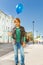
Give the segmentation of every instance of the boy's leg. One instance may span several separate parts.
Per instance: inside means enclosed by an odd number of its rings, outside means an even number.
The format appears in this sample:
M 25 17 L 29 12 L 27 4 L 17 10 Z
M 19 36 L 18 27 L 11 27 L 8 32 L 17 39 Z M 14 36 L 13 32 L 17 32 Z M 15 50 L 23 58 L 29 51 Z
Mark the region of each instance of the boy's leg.
M 17 44 L 18 43 L 14 44 L 14 56 L 15 64 L 18 64 L 18 49 Z
M 24 48 L 21 46 L 23 45 L 20 46 L 20 50 L 21 60 L 20 61 L 21 65 L 24 65 Z

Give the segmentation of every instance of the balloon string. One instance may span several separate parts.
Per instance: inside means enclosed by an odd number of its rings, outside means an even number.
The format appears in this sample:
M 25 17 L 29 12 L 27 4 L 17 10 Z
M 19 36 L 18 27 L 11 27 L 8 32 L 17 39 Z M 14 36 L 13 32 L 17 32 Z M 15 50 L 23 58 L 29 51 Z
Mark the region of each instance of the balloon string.
M 17 18 L 18 16 L 18 14 L 16 14 L 14 18 Z
M 22 0 L 23 5 L 24 3 L 24 1 Z
M 22 3 L 24 3 L 24 1 L 22 0 L 19 1 Z

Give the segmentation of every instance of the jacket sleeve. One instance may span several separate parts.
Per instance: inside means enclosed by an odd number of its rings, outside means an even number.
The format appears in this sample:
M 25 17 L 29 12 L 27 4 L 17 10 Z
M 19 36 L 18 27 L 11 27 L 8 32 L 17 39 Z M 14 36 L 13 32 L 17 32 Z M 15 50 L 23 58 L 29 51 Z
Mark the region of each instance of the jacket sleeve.
M 16 38 L 15 29 L 14 27 L 12 30 L 12 38 L 15 39 Z
M 25 30 L 23 26 L 23 39 L 22 37 L 23 42 L 26 42 Z

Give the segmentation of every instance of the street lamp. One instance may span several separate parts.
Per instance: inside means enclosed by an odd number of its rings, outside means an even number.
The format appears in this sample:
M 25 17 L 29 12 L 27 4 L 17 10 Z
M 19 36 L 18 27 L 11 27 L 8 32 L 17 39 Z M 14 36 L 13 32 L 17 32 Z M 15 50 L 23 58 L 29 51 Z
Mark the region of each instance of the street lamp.
M 33 45 L 34 43 L 34 25 L 35 21 L 33 21 Z
M 36 38 L 38 35 L 38 30 L 36 30 Z

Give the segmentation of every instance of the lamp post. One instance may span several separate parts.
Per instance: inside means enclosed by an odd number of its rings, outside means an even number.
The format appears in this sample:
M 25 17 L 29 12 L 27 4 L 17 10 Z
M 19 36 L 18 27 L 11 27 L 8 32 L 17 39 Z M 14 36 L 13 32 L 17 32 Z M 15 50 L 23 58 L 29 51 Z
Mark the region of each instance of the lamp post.
M 36 38 L 38 35 L 38 30 L 36 30 Z
M 33 21 L 33 45 L 34 43 L 34 25 L 35 21 Z

